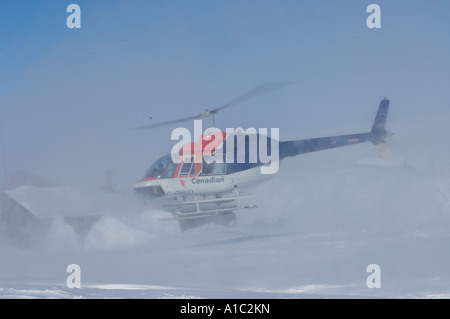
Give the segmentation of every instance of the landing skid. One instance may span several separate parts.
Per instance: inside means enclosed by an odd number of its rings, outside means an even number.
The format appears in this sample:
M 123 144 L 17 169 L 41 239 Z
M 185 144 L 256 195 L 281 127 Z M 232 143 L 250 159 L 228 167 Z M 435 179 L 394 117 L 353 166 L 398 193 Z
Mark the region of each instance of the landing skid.
M 159 221 L 178 221 L 182 231 L 192 228 L 196 228 L 208 223 L 212 223 L 227 226 L 236 226 L 236 210 L 252 208 L 258 207 L 255 205 L 243 205 L 241 202 L 242 199 L 252 197 L 249 195 L 240 196 L 236 188 L 233 195 L 231 196 L 222 197 L 216 196 L 212 198 L 206 198 L 206 196 L 195 196 L 175 204 L 163 205 L 163 209 L 171 213 L 173 217 L 169 218 L 158 218 Z
M 203 226 L 207 224 L 212 224 L 229 227 L 235 227 L 237 222 L 236 213 L 233 211 L 229 212 L 223 212 L 219 214 L 209 216 L 205 215 L 197 218 L 184 218 L 178 219 L 179 226 L 181 231 L 185 231 L 190 229 L 197 228 Z

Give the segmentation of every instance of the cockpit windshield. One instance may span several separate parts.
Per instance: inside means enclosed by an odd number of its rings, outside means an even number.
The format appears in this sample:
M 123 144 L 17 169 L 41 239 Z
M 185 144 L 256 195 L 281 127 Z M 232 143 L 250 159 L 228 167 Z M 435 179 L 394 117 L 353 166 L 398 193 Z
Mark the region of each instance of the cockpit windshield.
M 173 162 L 173 161 L 170 154 L 168 154 L 155 161 L 147 171 L 145 175 L 145 179 L 146 177 L 159 178 L 169 178 L 173 177 L 177 164 Z

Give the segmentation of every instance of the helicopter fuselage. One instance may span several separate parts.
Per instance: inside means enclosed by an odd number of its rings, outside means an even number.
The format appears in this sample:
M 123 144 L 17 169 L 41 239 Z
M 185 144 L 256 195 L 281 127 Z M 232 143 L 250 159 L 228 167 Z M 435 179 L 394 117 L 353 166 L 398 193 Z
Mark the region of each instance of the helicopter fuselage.
M 260 165 L 255 164 L 251 167 L 247 164 L 242 165 L 247 169 L 235 170 L 237 165 L 233 165 L 225 163 L 215 165 L 215 172 L 211 171 L 205 172 L 205 168 L 210 169 L 209 165 L 205 163 L 192 163 L 192 171 L 187 175 L 181 175 L 184 166 L 189 164 L 182 162 L 176 166 L 173 177 L 162 177 L 164 174 L 157 176 L 147 176 L 135 184 L 134 189 L 140 194 L 148 198 L 169 197 L 182 197 L 201 195 L 216 195 L 228 193 L 232 191 L 236 188 L 242 189 L 254 184 L 266 180 L 273 175 L 263 174 L 260 173 Z M 167 155 L 157 161 L 169 161 L 171 156 Z M 230 172 L 227 173 L 227 165 Z
M 278 152 L 276 168 L 285 157 L 295 156 L 307 153 L 368 142 L 372 142 L 376 149 L 383 158 L 388 159 L 390 155 L 385 139 L 394 134 L 384 129 L 390 101 L 384 98 L 380 103 L 371 131 L 363 133 L 287 141 L 278 141 L 274 144 L 270 137 L 260 134 L 250 134 L 244 138 L 245 144 L 243 148 L 244 152 L 243 156 L 239 157 L 237 145 L 233 143 L 225 143 L 230 139 L 238 138 L 223 132 L 223 143 L 219 144 L 211 143 L 211 135 L 202 135 L 198 141 L 179 151 L 178 162 L 173 160 L 173 154 L 167 154 L 156 161 L 149 169 L 143 178 L 134 185 L 135 191 L 147 198 L 155 198 L 168 197 L 176 199 L 180 198 L 184 200 L 189 197 L 213 195 L 219 197 L 236 189 L 241 189 L 267 179 L 274 175 L 261 173 L 264 166 L 270 166 L 274 164 L 263 162 L 250 151 L 253 150 L 259 153 L 261 144 L 268 146 L 264 151 L 268 154 L 274 151 Z M 205 154 L 215 154 L 215 161 L 205 160 Z M 227 154 L 227 145 L 233 145 L 233 149 L 228 150 L 228 155 L 232 153 L 231 160 Z M 276 149 L 271 149 L 271 145 L 277 145 Z

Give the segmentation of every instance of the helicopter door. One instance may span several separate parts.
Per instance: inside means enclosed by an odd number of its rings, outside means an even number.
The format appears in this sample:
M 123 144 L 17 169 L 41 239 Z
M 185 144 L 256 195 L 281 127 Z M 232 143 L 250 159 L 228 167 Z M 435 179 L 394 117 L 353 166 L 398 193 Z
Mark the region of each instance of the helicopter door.
M 179 171 L 178 177 L 183 177 L 195 175 L 195 161 L 194 156 L 186 156 L 184 158 Z
M 226 166 L 224 162 L 222 163 L 213 162 L 209 163 L 207 161 L 203 160 L 202 167 L 202 175 L 220 175 L 225 174 L 226 170 Z

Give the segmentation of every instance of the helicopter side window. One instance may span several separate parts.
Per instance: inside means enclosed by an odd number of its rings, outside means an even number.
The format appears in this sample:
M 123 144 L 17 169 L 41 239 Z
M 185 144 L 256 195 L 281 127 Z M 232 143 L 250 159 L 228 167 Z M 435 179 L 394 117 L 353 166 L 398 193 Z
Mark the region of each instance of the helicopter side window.
M 185 157 L 183 160 L 183 161 L 182 165 L 180 169 L 179 176 L 189 176 L 194 175 L 195 171 L 195 163 L 194 156 L 190 156 L 192 157 Z M 189 163 L 188 160 L 188 159 L 190 159 Z

